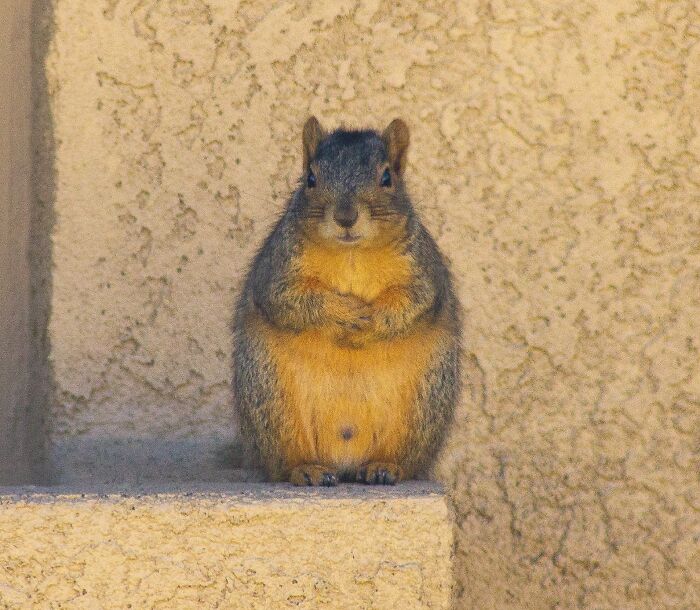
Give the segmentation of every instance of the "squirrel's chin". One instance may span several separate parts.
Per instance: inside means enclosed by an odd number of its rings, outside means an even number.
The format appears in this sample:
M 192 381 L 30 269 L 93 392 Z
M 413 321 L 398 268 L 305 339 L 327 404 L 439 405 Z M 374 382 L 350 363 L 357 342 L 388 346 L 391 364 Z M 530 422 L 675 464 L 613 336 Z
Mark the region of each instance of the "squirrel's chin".
M 345 245 L 349 245 L 356 244 L 362 240 L 362 236 L 357 236 L 346 235 L 342 236 L 336 237 L 336 241 L 340 243 Z

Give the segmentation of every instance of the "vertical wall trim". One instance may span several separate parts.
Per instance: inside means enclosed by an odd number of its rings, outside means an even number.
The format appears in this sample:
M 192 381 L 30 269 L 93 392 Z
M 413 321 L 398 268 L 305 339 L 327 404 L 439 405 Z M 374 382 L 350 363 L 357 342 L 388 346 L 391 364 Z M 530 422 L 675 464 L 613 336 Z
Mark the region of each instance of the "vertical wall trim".
M 32 105 L 31 0 L 3 0 L 0 4 L 0 483 L 15 483 L 35 480 L 37 453 L 34 449 L 43 445 L 43 439 L 37 437 L 35 410 L 31 397 L 32 345 L 32 318 L 31 267 L 29 257 L 32 211 L 32 132 Z

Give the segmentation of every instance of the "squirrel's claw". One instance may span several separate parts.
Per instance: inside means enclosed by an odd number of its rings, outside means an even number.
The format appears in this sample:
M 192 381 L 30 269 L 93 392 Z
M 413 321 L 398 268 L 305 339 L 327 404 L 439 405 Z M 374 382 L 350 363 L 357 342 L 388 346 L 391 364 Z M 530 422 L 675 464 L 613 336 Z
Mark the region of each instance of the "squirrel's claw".
M 373 462 L 362 468 L 357 475 L 357 480 L 366 484 L 395 485 L 401 478 L 401 470 L 399 466 L 393 463 Z
M 290 482 L 296 486 L 318 486 L 331 487 L 337 485 L 337 475 L 326 467 L 319 465 L 311 464 L 296 467 L 291 471 L 290 478 Z

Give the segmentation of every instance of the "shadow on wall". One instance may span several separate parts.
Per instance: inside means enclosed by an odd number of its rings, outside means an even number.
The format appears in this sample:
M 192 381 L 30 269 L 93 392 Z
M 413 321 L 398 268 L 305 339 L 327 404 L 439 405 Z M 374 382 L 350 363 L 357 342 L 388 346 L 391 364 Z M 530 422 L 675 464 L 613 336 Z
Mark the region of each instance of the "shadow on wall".
M 240 444 L 227 443 L 224 439 L 200 438 L 193 439 L 117 438 L 78 438 L 57 439 L 51 444 L 50 457 L 55 470 L 51 483 L 70 486 L 74 489 L 89 490 L 98 485 L 104 485 L 116 490 L 147 485 L 174 485 L 225 484 L 235 482 L 256 482 L 261 480 L 258 473 L 244 467 Z

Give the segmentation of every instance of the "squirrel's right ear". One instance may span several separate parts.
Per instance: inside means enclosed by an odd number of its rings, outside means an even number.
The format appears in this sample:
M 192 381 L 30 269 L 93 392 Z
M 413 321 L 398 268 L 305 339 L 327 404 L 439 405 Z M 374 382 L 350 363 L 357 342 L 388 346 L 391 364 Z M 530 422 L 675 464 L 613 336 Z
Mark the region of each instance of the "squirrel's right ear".
M 308 169 L 310 162 L 315 156 L 317 152 L 319 144 L 326 134 L 315 116 L 311 116 L 306 122 L 303 129 L 303 148 L 304 170 Z

